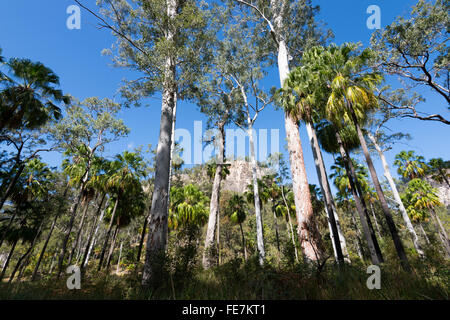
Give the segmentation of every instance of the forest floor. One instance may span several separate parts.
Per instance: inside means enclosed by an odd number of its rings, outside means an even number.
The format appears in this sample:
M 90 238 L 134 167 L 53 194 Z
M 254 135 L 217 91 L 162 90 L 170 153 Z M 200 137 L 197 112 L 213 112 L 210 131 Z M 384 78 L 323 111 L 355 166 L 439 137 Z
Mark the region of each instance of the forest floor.
M 370 275 L 365 266 L 356 263 L 339 268 L 332 262 L 319 271 L 317 267 L 298 264 L 289 267 L 277 268 L 271 266 L 259 267 L 256 261 L 250 261 L 243 263 L 239 260 L 234 260 L 206 271 L 198 267 L 187 269 L 173 269 L 162 277 L 166 281 L 161 281 L 152 289 L 142 291 L 140 283 L 141 273 L 136 270 L 119 275 L 103 272 L 98 274 L 89 269 L 81 278 L 81 289 L 68 290 L 66 282 L 69 275 L 63 275 L 60 280 L 55 280 L 54 276 L 40 279 L 32 282 L 25 278 L 20 282 L 9 284 L 5 282 L 0 284 L 0 300 L 9 299 L 121 299 L 144 299 L 223 300 L 292 299 L 296 300 L 311 299 L 315 300 L 330 299 L 356 299 L 360 300 L 371 299 L 417 299 L 424 300 L 433 299 L 448 300 L 450 296 L 450 264 L 446 261 L 436 266 L 423 262 L 413 264 L 413 273 L 406 273 L 397 266 L 389 265 L 381 265 L 381 289 L 368 289 L 366 282 Z

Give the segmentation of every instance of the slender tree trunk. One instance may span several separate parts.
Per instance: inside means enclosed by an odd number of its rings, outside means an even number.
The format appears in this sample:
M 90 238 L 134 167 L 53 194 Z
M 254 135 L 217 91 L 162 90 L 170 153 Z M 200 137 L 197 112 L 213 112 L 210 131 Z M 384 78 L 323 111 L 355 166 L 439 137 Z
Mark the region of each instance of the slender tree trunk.
M 143 230 L 142 231 L 140 239 L 136 261 L 136 262 L 140 262 L 141 258 L 142 249 L 147 227 L 149 216 L 150 215 L 146 215 L 144 218 Z
M 242 239 L 242 243 L 244 259 L 246 262 L 247 258 L 247 254 L 246 243 L 244 234 L 243 230 L 242 223 L 239 223 L 241 234 Z
M 290 232 L 290 236 L 294 248 L 295 258 L 298 263 L 298 255 L 297 248 L 295 240 L 295 236 L 294 233 L 293 228 L 290 217 L 290 211 L 289 206 L 285 197 L 284 192 L 284 187 L 282 186 L 281 185 L 282 197 L 287 210 L 288 222 Z
M 170 160 L 171 156 L 170 152 L 173 110 L 175 102 L 177 88 L 176 87 L 175 59 L 168 55 L 165 59 L 164 73 L 163 98 L 161 114 L 160 131 L 158 145 L 156 153 L 155 176 L 155 180 L 147 241 L 146 256 L 143 271 L 142 285 L 147 288 L 153 280 L 157 281 L 162 270 L 164 259 L 167 240 L 168 200 L 169 170 Z M 172 42 L 175 36 L 175 31 L 171 25 L 177 14 L 178 0 L 167 0 L 167 12 L 169 24 L 166 40 Z
M 64 191 L 62 199 L 59 205 L 56 213 L 51 226 L 48 234 L 43 246 L 37 262 L 32 275 L 31 281 L 35 280 L 42 260 L 53 232 L 56 225 L 57 220 L 59 217 L 68 191 L 70 187 L 68 183 Z
M 372 215 L 373 216 L 375 225 L 377 230 L 378 236 L 381 240 L 382 238 L 381 231 L 377 220 L 374 208 L 372 202 L 369 201 L 369 203 Z
M 345 238 L 343 237 L 342 230 L 340 233 L 337 225 L 338 221 L 336 220 L 337 214 L 333 205 L 333 199 L 330 191 L 328 185 L 326 173 L 324 164 L 315 129 L 313 125 L 307 122 L 306 127 L 311 146 L 319 183 L 325 204 L 325 209 L 327 216 L 327 220 L 330 231 L 330 234 L 335 258 L 338 263 L 344 263 L 344 255 L 342 246 L 343 242 L 346 249 Z
M 357 211 L 359 215 L 364 234 L 367 242 L 370 254 L 372 263 L 376 265 L 380 264 L 383 260 L 382 254 L 371 223 L 370 220 L 366 204 L 363 197 L 358 196 L 357 191 L 360 195 L 362 194 L 360 185 L 358 180 L 356 174 L 353 164 L 350 157 L 344 148 L 342 140 L 337 130 L 336 131 L 336 136 L 339 146 L 340 153 L 344 163 L 347 176 L 349 180 L 350 188 L 356 205 Z
M 255 155 L 254 140 L 252 124 L 250 119 L 248 119 L 248 129 L 247 133 L 249 137 L 250 147 L 250 153 L 252 174 L 252 178 L 254 199 L 255 213 L 256 223 L 257 245 L 259 256 L 259 261 L 260 265 L 263 265 L 265 257 L 265 253 L 263 233 L 263 227 L 261 209 L 261 203 L 259 195 L 259 190 L 257 178 L 257 164 Z
M 176 90 L 173 94 L 173 105 L 172 118 L 171 139 L 170 153 L 169 174 L 169 178 L 167 191 L 168 193 L 168 198 L 167 202 L 168 202 L 167 210 L 169 213 L 170 199 L 170 195 L 171 183 L 173 172 L 173 161 L 175 146 L 175 130 L 176 124 L 177 104 L 178 106 L 177 99 L 177 93 Z
M 356 239 L 357 237 L 356 246 L 358 255 L 363 262 L 364 260 L 364 252 L 361 237 L 361 232 L 358 227 L 354 216 L 353 211 L 350 210 L 350 212 L 352 223 L 356 231 Z
M 53 220 L 52 224 L 46 239 L 44 243 L 44 245 L 42 249 L 35 267 L 32 276 L 31 281 L 34 281 L 36 278 L 37 273 L 43 257 L 47 248 L 48 244 L 56 224 L 58 218 L 58 214 L 56 214 L 54 219 Z
M 50 267 L 48 273 L 49 274 L 51 274 L 53 270 L 55 263 L 57 255 L 57 254 L 56 250 L 55 252 L 52 256 L 52 261 L 51 259 Z
M 403 245 L 399 236 L 396 228 L 395 223 L 391 214 L 386 200 L 380 184 L 378 178 L 377 174 L 370 155 L 366 142 L 352 106 L 348 103 L 348 108 L 350 112 L 352 119 L 357 131 L 358 136 L 368 167 L 374 186 L 380 202 L 381 206 L 383 212 L 397 252 L 399 258 L 403 269 L 406 271 L 410 272 L 411 270 Z
M 80 240 L 81 233 L 83 229 L 86 216 L 88 211 L 89 205 L 89 200 L 86 200 L 86 202 L 81 219 L 77 233 L 75 238 L 72 244 L 72 247 L 69 255 L 68 262 L 69 266 L 71 264 L 73 257 L 73 256 L 78 245 Z
M 121 259 L 122 251 L 123 242 L 120 243 L 119 256 L 118 261 L 116 269 L 116 274 L 120 273 L 119 272 Z
M 402 217 L 409 232 L 412 238 L 414 246 L 416 250 L 420 256 L 424 256 L 424 252 L 420 245 L 419 239 L 407 212 L 402 201 L 399 193 L 393 178 L 390 172 L 389 166 L 383 152 L 381 148 L 378 144 L 375 137 L 369 132 L 367 132 L 367 135 L 375 147 L 378 153 L 383 165 L 384 170 L 384 174 L 389 183 L 391 189 L 393 193 L 394 198 L 399 207 Z
M 66 253 L 67 244 L 69 240 L 72 229 L 74 224 L 78 206 L 80 204 L 84 189 L 86 180 L 87 180 L 87 171 L 85 177 L 85 178 L 80 188 L 79 194 L 76 201 L 71 210 L 70 219 L 68 229 L 62 243 L 61 249 L 58 261 L 58 267 L 57 278 L 60 278 L 61 274 L 63 270 L 64 257 Z
M 8 283 L 11 283 L 15 276 L 15 275 L 17 272 L 22 263 L 25 259 L 30 253 L 34 247 L 34 243 L 30 245 L 30 246 L 27 250 L 18 260 L 8 280 Z
M 430 241 L 425 231 L 421 222 L 419 222 L 419 227 L 428 245 L 429 243 L 430 245 Z
M 279 254 L 280 251 L 280 248 L 279 233 L 278 223 L 276 214 L 275 210 L 271 210 L 273 211 L 274 223 L 276 235 L 277 248 Z
M 1 198 L 0 199 L 0 210 L 2 209 L 4 204 L 8 198 L 10 196 L 13 189 L 13 188 L 17 182 L 25 167 L 25 163 L 22 163 L 18 168 L 17 172 L 16 173 L 11 181 L 8 186 L 5 192 Z
M 29 265 L 30 261 L 31 254 L 29 254 L 26 259 L 24 263 L 21 266 L 19 270 L 19 273 L 17 278 L 17 282 L 20 282 L 23 276 L 23 274 L 27 266 Z
M 437 213 L 432 209 L 430 210 L 433 217 L 436 223 L 437 229 L 438 234 L 443 244 L 447 256 L 450 256 L 450 243 L 445 229 Z
M 1 282 L 5 275 L 9 264 L 15 249 L 18 241 L 18 239 L 14 241 L 11 248 L 6 261 L 3 267 L 2 273 L 0 275 L 0 282 Z
M 114 206 L 113 211 L 111 217 L 110 223 L 105 238 L 101 254 L 99 261 L 98 267 L 97 271 L 100 271 L 102 267 L 102 265 L 106 251 L 107 246 L 111 232 L 115 218 L 115 215 L 116 213 L 119 200 L 119 199 L 117 196 Z
M 217 262 L 219 266 L 221 263 L 221 255 L 220 238 L 220 210 L 217 215 L 217 223 L 216 221 L 217 227 L 216 242 L 218 257 L 218 259 Z
M 119 231 L 119 227 L 117 224 L 113 235 L 112 241 L 108 255 L 107 259 L 106 268 L 108 271 L 109 269 L 113 253 L 115 248 L 116 238 Z
M 102 201 L 99 206 L 98 210 L 101 210 L 101 213 L 95 226 L 95 230 L 92 234 L 88 241 L 81 265 L 81 269 L 85 268 L 88 263 L 90 255 L 94 245 L 94 240 L 97 234 L 105 213 L 106 209 L 108 206 L 109 199 L 108 199 L 102 211 L 101 208 L 103 200 Z M 96 216 L 98 215 L 98 211 L 97 210 Z
M 75 265 L 79 265 L 80 259 L 80 258 L 83 259 L 85 254 L 86 254 L 86 250 L 83 250 L 83 248 L 88 248 L 88 244 L 89 240 L 91 237 L 94 230 L 96 224 L 96 220 L 97 216 L 95 214 L 88 223 L 84 229 L 85 229 L 82 233 L 80 239 L 79 244 L 76 251 L 76 257 L 75 261 L 76 261 Z
M 216 138 L 217 138 L 219 151 L 218 149 L 216 168 L 212 189 L 210 204 L 210 211 L 208 220 L 208 224 L 204 247 L 202 265 L 203 263 L 203 268 L 207 269 L 212 265 L 211 249 L 213 245 L 216 226 L 218 227 L 219 204 L 220 200 L 220 189 L 222 178 L 222 173 L 224 160 L 225 138 L 225 132 L 224 130 L 225 122 L 220 122 L 218 125 L 218 130 Z
M 44 224 L 44 222 L 43 220 L 40 224 L 36 234 L 30 246 L 26 252 L 21 256 L 17 262 L 15 267 L 9 279 L 8 283 L 11 283 L 14 278 L 16 273 L 24 260 L 27 259 L 32 252 L 39 237 L 41 233 L 42 228 Z

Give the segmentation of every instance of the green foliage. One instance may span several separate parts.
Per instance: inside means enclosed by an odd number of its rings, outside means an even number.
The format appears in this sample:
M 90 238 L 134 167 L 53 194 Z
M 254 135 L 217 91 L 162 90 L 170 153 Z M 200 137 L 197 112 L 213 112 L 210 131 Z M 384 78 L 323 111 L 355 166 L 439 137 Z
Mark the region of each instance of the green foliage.
M 428 167 L 425 162 L 424 157 L 416 155 L 414 151 L 402 151 L 396 155 L 394 163 L 398 168 L 397 172 L 404 178 L 410 180 L 417 178 L 423 177 L 428 169 Z
M 447 0 L 437 0 L 433 2 L 425 0 L 419 0 L 412 10 L 410 19 L 399 17 L 392 23 L 382 30 L 378 30 L 372 35 L 371 44 L 376 52 L 377 62 L 387 74 L 396 75 L 407 81 L 406 92 L 418 85 L 426 86 L 433 91 L 444 97 L 448 103 L 450 98 L 448 88 L 448 73 L 450 52 L 448 48 L 448 29 L 450 25 L 449 11 L 450 5 Z M 411 117 L 421 118 L 414 108 L 408 110 L 399 105 L 392 108 Z M 423 116 L 422 120 L 433 120 L 442 121 L 443 117 L 429 117 Z
M 244 197 L 244 196 L 237 194 L 233 194 L 229 201 L 227 203 L 225 209 L 225 215 L 229 216 L 231 221 L 235 224 L 241 224 L 245 221 L 247 214 L 247 203 Z
M 450 161 L 445 161 L 441 158 L 434 158 L 429 160 L 427 174 L 431 174 L 431 178 L 435 181 L 439 183 L 444 183 L 444 182 L 450 187 L 449 181 L 450 177 L 450 173 L 448 172 L 450 168 Z
M 169 16 L 167 2 L 162 0 L 152 0 L 148 1 L 136 0 L 118 0 L 110 1 L 102 0 L 97 2 L 101 8 L 101 12 L 112 28 L 120 33 L 114 33 L 117 37 L 117 43 L 109 50 L 103 50 L 108 54 L 114 54 L 113 59 L 114 65 L 118 67 L 127 67 L 142 72 L 146 76 L 132 81 L 126 81 L 121 90 L 122 95 L 131 103 L 138 105 L 140 99 L 151 95 L 156 91 L 162 91 L 164 87 L 174 83 L 168 83 L 176 79 L 167 79 L 167 73 L 164 67 L 168 58 L 174 63 L 177 73 L 176 85 L 179 99 L 191 98 L 195 92 L 193 88 L 201 72 L 210 58 L 209 42 L 214 28 L 209 28 L 212 20 L 204 2 L 189 1 L 175 1 L 175 16 Z
M 441 205 L 441 204 L 437 195 L 437 190 L 424 180 L 416 178 L 408 182 L 408 185 L 402 197 L 402 201 L 404 201 L 407 211 L 411 219 L 418 222 L 422 221 L 427 220 L 429 210 L 432 210 L 436 207 Z
M 61 109 L 55 104 L 61 102 L 69 103 L 69 97 L 63 95 L 62 91 L 56 88 L 59 84 L 59 78 L 53 71 L 39 62 L 33 62 L 28 59 L 20 59 L 14 58 L 9 60 L 6 64 L 10 71 L 10 75 L 0 82 L 1 87 L 0 96 L 1 107 L 0 116 L 0 130 L 8 130 L 24 128 L 29 129 L 35 129 L 45 124 L 47 121 L 61 118 Z
M 342 196 L 351 197 L 350 184 L 345 168 L 344 161 L 341 157 L 336 157 L 335 164 L 331 166 L 332 173 L 329 176 L 333 181 L 334 184 L 339 191 Z M 366 168 L 354 159 L 351 160 L 355 169 L 356 176 L 360 184 L 363 191 L 367 192 L 370 188 L 368 177 L 368 173 Z
M 209 212 L 208 207 L 209 199 L 195 186 L 191 184 L 181 188 L 173 187 L 171 189 L 171 195 L 170 197 L 171 201 L 169 215 L 169 229 L 177 229 L 191 226 L 202 227 L 207 221 Z

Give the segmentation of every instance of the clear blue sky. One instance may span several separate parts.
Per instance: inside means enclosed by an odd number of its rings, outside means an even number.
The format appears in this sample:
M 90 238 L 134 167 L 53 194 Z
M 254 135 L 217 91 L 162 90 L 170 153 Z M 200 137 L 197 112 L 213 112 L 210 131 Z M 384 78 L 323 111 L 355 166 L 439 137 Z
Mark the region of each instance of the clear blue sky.
M 88 12 L 82 11 L 81 30 L 69 30 L 66 26 L 66 8 L 75 3 L 71 0 L 11 0 L 0 2 L 0 46 L 5 57 L 22 57 L 41 62 L 52 69 L 60 78 L 63 91 L 81 99 L 92 96 L 115 98 L 119 99 L 116 93 L 122 79 L 132 79 L 139 75 L 126 70 L 110 67 L 110 57 L 101 56 L 102 49 L 107 48 L 116 40 L 106 29 L 97 29 L 97 21 Z M 319 18 L 335 33 L 335 43 L 362 41 L 367 46 L 372 31 L 366 27 L 367 14 L 366 10 L 369 5 L 378 5 L 381 9 L 381 26 L 391 23 L 396 16 L 407 15 L 415 0 L 342 0 L 338 1 L 322 0 L 313 0 L 314 4 L 320 5 L 321 11 Z M 398 144 L 386 155 L 391 166 L 395 154 L 404 149 L 415 150 L 427 158 L 438 157 L 450 159 L 449 129 L 446 125 L 409 119 L 391 121 L 388 125 L 394 130 L 412 134 L 413 139 L 406 145 Z M 119 115 L 131 129 L 130 136 L 110 146 L 106 153 L 111 155 L 133 146 L 152 144 L 156 147 L 159 131 L 160 109 L 161 100 L 157 97 L 147 99 L 148 107 L 125 109 Z M 280 128 L 280 149 L 283 149 L 285 132 L 282 112 L 270 108 L 262 113 L 256 127 L 269 129 Z M 205 119 L 195 105 L 181 101 L 177 118 L 177 128 L 184 128 L 193 131 L 193 121 Z M 301 127 L 301 133 L 307 170 L 310 183 L 317 183 L 313 160 L 305 129 Z M 434 94 L 424 94 L 428 102 L 421 108 L 433 111 L 445 112 L 444 100 Z M 52 165 L 59 165 L 60 157 L 55 154 L 47 154 L 42 157 Z M 264 83 L 268 85 L 278 85 L 278 74 L 273 72 Z M 85 4 L 95 9 L 95 0 L 83 0 Z M 332 164 L 332 157 L 325 156 L 328 165 Z M 383 174 L 376 158 L 378 173 Z

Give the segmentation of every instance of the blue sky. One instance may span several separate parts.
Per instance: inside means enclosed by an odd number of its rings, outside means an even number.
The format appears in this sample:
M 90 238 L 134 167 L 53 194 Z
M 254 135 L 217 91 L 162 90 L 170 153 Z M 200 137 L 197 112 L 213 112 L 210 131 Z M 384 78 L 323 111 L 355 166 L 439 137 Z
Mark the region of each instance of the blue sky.
M 108 30 L 97 28 L 97 20 L 83 10 L 81 16 L 81 30 L 69 30 L 66 26 L 67 15 L 66 8 L 75 2 L 71 0 L 41 0 L 37 1 L 21 0 L 2 0 L 0 4 L 0 46 L 5 57 L 22 57 L 41 62 L 52 69 L 60 78 L 62 90 L 80 99 L 92 96 L 114 98 L 119 99 L 117 92 L 122 79 L 135 79 L 138 74 L 122 69 L 110 67 L 110 58 L 100 54 L 102 50 L 109 47 L 115 40 Z M 313 0 L 313 4 L 321 5 L 319 17 L 335 34 L 334 42 L 339 44 L 345 42 L 361 42 L 367 46 L 372 31 L 366 27 L 366 21 L 369 16 L 366 12 L 368 5 L 378 5 L 381 9 L 381 27 L 391 23 L 396 16 L 407 15 L 415 1 L 411 0 L 394 1 L 380 0 Z M 449 129 L 446 125 L 410 119 L 389 121 L 388 126 L 394 130 L 412 134 L 413 139 L 404 144 L 396 144 L 393 149 L 386 154 L 388 161 L 392 165 L 395 154 L 404 149 L 413 150 L 427 158 L 438 157 L 450 159 Z M 155 147 L 158 139 L 161 101 L 158 95 L 146 99 L 147 107 L 134 108 L 122 110 L 120 116 L 131 129 L 130 136 L 110 146 L 106 152 L 111 155 L 120 152 L 132 146 L 151 144 Z M 262 113 L 256 124 L 256 128 L 280 129 L 280 149 L 283 150 L 285 132 L 282 112 L 269 108 Z M 193 131 L 194 121 L 206 120 L 194 104 L 181 102 L 178 109 L 177 127 Z M 301 134 L 307 171 L 310 183 L 317 183 L 313 160 L 305 129 L 302 125 Z M 422 110 L 445 112 L 444 100 L 437 96 L 425 91 L 426 104 L 422 106 Z M 263 83 L 267 86 L 278 85 L 278 75 L 275 69 Z M 43 159 L 53 165 L 60 165 L 60 156 L 56 154 L 44 154 Z M 95 0 L 84 0 L 83 3 L 95 9 Z M 325 160 L 329 166 L 332 162 L 332 156 L 325 155 Z M 382 170 L 376 157 L 378 173 L 382 176 Z

